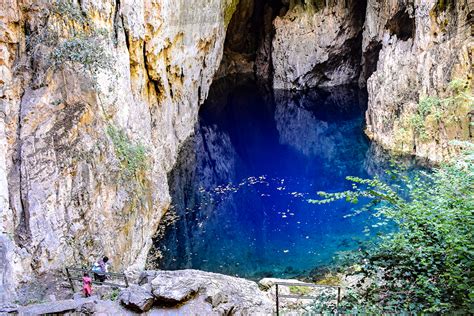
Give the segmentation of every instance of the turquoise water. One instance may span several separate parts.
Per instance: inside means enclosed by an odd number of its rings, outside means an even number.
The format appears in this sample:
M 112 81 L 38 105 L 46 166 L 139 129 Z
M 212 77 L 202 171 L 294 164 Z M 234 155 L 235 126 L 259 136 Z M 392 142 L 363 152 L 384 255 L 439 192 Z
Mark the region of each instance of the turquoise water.
M 351 185 L 344 178 L 348 175 L 366 177 L 380 172 L 384 163 L 366 138 L 363 132 L 366 101 L 365 93 L 354 88 L 346 87 L 325 91 L 314 90 L 303 93 L 272 91 L 259 87 L 252 81 L 242 81 L 232 86 L 226 83 L 214 85 L 208 101 L 202 108 L 194 137 L 187 142 L 181 151 L 178 163 L 168 177 L 172 195 L 172 212 L 177 215 L 177 220 L 165 229 L 164 237 L 155 244 L 164 257 L 158 262 L 161 269 L 192 268 L 256 279 L 262 277 L 288 277 L 306 274 L 314 268 L 329 264 L 337 252 L 356 249 L 365 238 L 364 227 L 373 225 L 373 219 L 368 215 L 346 218 L 356 206 L 343 202 L 322 205 L 308 204 L 308 199 L 317 198 L 316 191 L 332 192 L 350 189 Z

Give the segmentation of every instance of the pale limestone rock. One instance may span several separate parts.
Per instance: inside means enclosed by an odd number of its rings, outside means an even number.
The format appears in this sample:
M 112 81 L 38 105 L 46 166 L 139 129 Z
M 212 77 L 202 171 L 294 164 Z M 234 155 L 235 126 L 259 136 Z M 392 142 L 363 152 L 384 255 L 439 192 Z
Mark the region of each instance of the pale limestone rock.
M 98 299 L 94 296 L 87 298 L 73 299 L 61 301 L 51 302 L 33 305 L 32 306 L 20 307 L 18 309 L 18 315 L 32 315 L 55 314 L 60 314 L 69 312 L 73 312 L 77 310 L 80 310 L 83 305 L 88 303 L 92 303 Z
M 144 265 L 157 226 L 170 201 L 166 174 L 174 165 L 180 144 L 192 133 L 199 106 L 207 96 L 210 84 L 221 60 L 226 27 L 236 1 L 225 0 L 135 1 L 90 0 L 73 2 L 62 11 L 49 0 L 19 2 L 3 0 L 0 28 L 0 114 L 0 219 L 1 245 L 11 253 L 2 264 L 14 274 L 7 281 L 2 277 L 0 286 L 13 288 L 33 275 L 72 264 L 89 264 L 105 253 L 111 258 L 115 271 L 130 266 L 140 267 Z M 79 62 L 62 62 L 58 68 L 53 67 L 51 53 L 66 41 L 81 40 L 83 18 L 91 28 L 107 34 L 100 42 L 105 53 L 99 55 L 112 67 L 99 68 L 92 74 Z M 111 125 L 124 132 L 133 144 L 141 143 L 147 152 L 148 168 L 134 177 L 124 178 L 124 167 L 115 151 L 113 142 L 107 131 Z M 24 33 L 27 28 L 30 34 L 27 38 Z
M 448 89 L 449 82 L 454 79 L 472 81 L 472 58 L 474 43 L 471 36 L 471 28 L 468 21 L 468 15 L 474 9 L 472 4 L 467 5 L 460 1 L 456 1 L 453 8 L 437 9 L 437 0 L 418 0 L 411 4 L 406 1 L 385 0 L 381 1 L 369 0 L 367 9 L 363 40 L 363 56 L 369 56 L 372 48 L 380 45 L 380 52 L 375 72 L 369 78 L 367 84 L 369 99 L 367 117 L 367 135 L 387 149 L 404 154 L 412 154 L 434 161 L 446 160 L 458 150 L 448 144 L 452 139 L 467 140 L 472 139 L 469 123 L 472 104 L 466 101 L 455 110 L 453 120 L 445 117 L 438 123 L 433 115 L 428 116 L 423 120 L 427 135 L 423 138 L 415 129 L 412 119 L 417 110 L 420 99 L 429 96 L 444 98 L 454 95 Z
M 360 45 L 358 42 L 361 32 L 363 14 L 361 14 L 357 1 L 349 1 L 346 8 L 344 0 L 337 3 L 317 9 L 311 6 L 303 8 L 300 4 L 294 7 L 285 16 L 276 18 L 273 23 L 275 30 L 273 41 L 272 59 L 274 71 L 273 78 L 273 85 L 275 89 L 302 89 L 320 86 L 334 86 L 353 82 L 359 77 L 359 60 L 357 56 Z
M 122 305 L 126 306 L 129 309 L 139 312 L 145 312 L 149 311 L 152 307 L 154 303 L 154 298 L 151 292 L 146 289 L 146 288 L 135 285 L 131 285 L 131 287 L 125 289 L 120 292 L 118 299 Z
M 193 299 L 203 298 L 205 302 L 211 305 L 213 312 L 221 315 L 231 313 L 237 315 L 271 314 L 273 310 L 273 303 L 265 292 L 260 291 L 256 283 L 251 281 L 219 274 L 206 272 L 195 270 L 180 270 L 178 271 L 158 271 L 154 280 L 151 282 L 152 292 L 155 297 L 156 302 L 176 304 L 184 303 Z

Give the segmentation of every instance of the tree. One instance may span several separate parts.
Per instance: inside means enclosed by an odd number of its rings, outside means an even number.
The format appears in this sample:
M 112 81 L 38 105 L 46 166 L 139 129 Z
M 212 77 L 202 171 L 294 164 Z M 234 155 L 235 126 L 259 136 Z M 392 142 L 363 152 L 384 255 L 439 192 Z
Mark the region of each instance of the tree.
M 456 160 L 428 172 L 422 172 L 413 178 L 396 171 L 390 172 L 393 177 L 399 179 L 401 184 L 387 184 L 378 178 L 368 179 L 350 177 L 346 178 L 354 183 L 352 190 L 336 193 L 318 192 L 323 199 L 309 201 L 320 204 L 342 199 L 355 203 L 367 198 L 371 200 L 369 207 L 363 208 L 379 218 L 381 224 L 391 221 L 397 225 L 397 230 L 381 235 L 376 246 L 359 253 L 356 259 L 361 264 L 365 280 L 370 279 L 370 285 L 362 290 L 350 290 L 342 307 L 348 311 L 383 312 L 419 312 L 438 313 L 453 312 L 468 313 L 474 311 L 474 244 L 474 146 L 470 143 L 462 143 L 469 149 Z

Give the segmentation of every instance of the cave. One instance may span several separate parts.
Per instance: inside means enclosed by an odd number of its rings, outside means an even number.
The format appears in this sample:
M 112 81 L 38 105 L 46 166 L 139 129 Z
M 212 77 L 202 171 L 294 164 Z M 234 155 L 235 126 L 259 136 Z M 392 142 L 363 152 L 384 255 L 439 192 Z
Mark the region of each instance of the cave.
M 342 36 L 349 29 L 353 30 L 353 34 L 347 38 L 334 49 L 336 53 L 330 54 L 327 60 L 316 61 L 310 70 L 301 76 L 297 81 L 308 81 L 310 85 L 303 85 L 298 89 L 345 84 L 350 84 L 358 82 L 362 67 L 362 34 L 367 4 L 367 0 L 359 1 L 348 0 L 341 3 L 335 1 L 305 0 L 288 1 L 282 0 L 270 0 L 262 1 L 246 0 L 239 3 L 228 27 L 224 48 L 224 56 L 216 78 L 220 78 L 234 74 L 251 74 L 256 76 L 257 81 L 271 85 L 275 76 L 272 59 L 275 37 L 275 29 L 274 22 L 277 17 L 282 18 L 289 14 L 291 22 L 294 18 L 291 12 L 309 12 L 313 14 L 320 12 L 329 16 L 337 14 L 332 8 L 337 7 L 339 12 L 344 12 L 347 22 L 341 24 L 337 36 Z M 342 68 L 351 68 L 353 73 L 347 81 L 334 83 L 334 78 Z M 315 52 L 308 52 L 316 54 L 323 48 L 314 47 Z M 318 41 L 314 37 L 312 41 Z
M 280 0 L 269 0 L 261 1 L 249 0 L 239 1 L 235 12 L 229 24 L 224 45 L 224 54 L 218 77 L 230 75 L 236 73 L 256 74 L 258 77 L 268 79 L 271 74 L 271 51 L 273 32 L 273 27 L 272 22 L 276 16 L 285 14 L 289 8 L 289 4 L 285 4 Z
M 373 158 L 369 153 L 370 145 L 363 131 L 366 94 L 356 86 L 348 86 L 297 92 L 291 91 L 272 91 L 259 84 L 254 77 L 238 75 L 225 78 L 214 83 L 208 98 L 201 109 L 194 136 L 181 148 L 177 164 L 167 176 L 173 203 L 168 215 L 176 219 L 162 224 L 161 236 L 154 241 L 161 258 L 154 261 L 160 269 L 171 270 L 190 268 L 239 276 L 256 280 L 266 277 L 293 277 L 308 274 L 316 267 L 328 265 L 336 252 L 352 249 L 364 240 L 363 227 L 372 220 L 364 215 L 355 221 L 342 218 L 348 211 L 346 203 L 336 203 L 330 207 L 313 205 L 306 200 L 316 198 L 317 191 L 349 188 L 350 184 L 344 181 L 346 174 L 368 176 L 368 167 Z
M 335 204 L 329 208 L 306 203 L 319 191 L 345 188 L 344 177 L 349 175 L 367 176 L 374 173 L 371 145 L 363 131 L 364 115 L 367 105 L 367 92 L 358 86 L 359 74 L 365 73 L 364 81 L 375 71 L 381 44 L 373 42 L 362 55 L 362 28 L 365 19 L 366 1 L 352 2 L 346 0 L 345 7 L 353 20 L 350 25 L 358 29 L 338 49 L 338 54 L 315 66 L 311 73 L 320 72 L 322 77 L 342 65 L 353 67 L 354 73 L 351 81 L 344 85 L 324 86 L 325 80 L 319 81 L 320 87 L 295 91 L 273 89 L 272 42 L 275 35 L 273 19 L 283 16 L 297 4 L 304 10 L 322 11 L 328 3 L 320 1 L 260 1 L 246 0 L 239 2 L 226 34 L 223 59 L 206 101 L 201 108 L 194 135 L 181 148 L 176 165 L 167 177 L 173 204 L 159 228 L 148 263 L 162 269 L 193 268 L 256 279 L 264 277 L 291 277 L 308 274 L 315 268 L 329 264 L 333 255 L 338 251 L 352 249 L 366 238 L 360 232 L 370 219 L 363 216 L 357 221 L 345 220 L 342 215 L 348 211 L 344 203 Z M 312 259 L 302 259 L 309 254 Z
M 465 219 L 450 214 L 472 215 L 465 200 L 471 193 L 462 150 L 471 148 L 474 112 L 470 109 L 473 61 L 469 53 L 473 5 L 452 0 L 438 0 L 430 2 L 359 0 L 203 0 L 159 1 L 47 0 L 40 7 L 33 2 L 13 1 L 1 20 L 5 33 L 1 56 L 4 92 L 0 114 L 0 211 L 1 215 L 0 254 L 0 312 L 42 311 L 47 314 L 72 310 L 125 312 L 124 307 L 135 312 L 197 314 L 271 314 L 276 301 L 278 315 L 278 288 L 262 278 L 295 278 L 316 284 L 337 284 L 338 299 L 332 300 L 326 290 L 309 292 L 326 301 L 329 314 L 363 310 L 386 312 L 444 312 L 468 310 L 467 285 L 444 281 L 465 279 L 466 239 L 471 232 Z M 97 290 L 102 299 L 80 299 L 73 282 L 82 280 L 69 271 L 86 272 L 104 255 L 110 256 L 111 271 L 107 289 Z M 439 222 L 452 230 L 454 264 L 443 264 L 446 242 L 440 238 Z M 420 171 L 416 158 L 439 164 L 450 158 L 457 159 L 452 166 Z M 332 259 L 340 252 L 348 252 L 350 261 L 341 266 Z M 65 266 L 72 292 L 66 291 L 62 270 Z M 320 302 L 296 307 L 315 312 Z M 366 290 L 362 274 L 374 280 Z M 419 268 L 420 257 L 431 269 Z M 334 266 L 338 274 L 324 273 Z M 397 155 L 414 155 L 406 160 Z
M 336 251 L 352 249 L 364 240 L 363 228 L 371 219 L 363 216 L 357 221 L 344 219 L 342 214 L 347 214 L 347 207 L 342 203 L 327 207 L 306 203 L 318 190 L 346 189 L 345 175 L 367 176 L 372 173 L 375 157 L 371 155 L 370 143 L 363 132 L 364 116 L 367 105 L 367 93 L 356 84 L 362 68 L 362 28 L 366 3 L 349 4 L 359 31 L 343 45 L 340 53 L 319 66 L 323 73 L 327 68 L 336 69 L 339 63 L 352 65 L 355 69 L 354 81 L 341 86 L 323 87 L 298 91 L 273 89 L 271 52 L 274 33 L 272 22 L 277 16 L 283 16 L 295 2 L 285 3 L 276 0 L 260 1 L 240 1 L 228 28 L 222 62 L 207 99 L 201 108 L 194 135 L 181 148 L 176 165 L 167 176 L 173 203 L 154 240 L 154 247 L 148 259 L 150 265 L 163 269 L 193 268 L 256 279 L 264 277 L 291 277 L 308 274 L 316 267 L 328 265 Z M 373 72 L 379 48 L 376 44 L 365 56 L 369 74 Z M 324 8 L 320 0 L 303 4 L 317 10 Z
M 403 8 L 397 12 L 391 19 L 387 21 L 385 28 L 389 30 L 391 35 L 396 35 L 400 40 L 405 41 L 414 37 L 416 30 L 415 18 L 411 16 L 406 8 Z

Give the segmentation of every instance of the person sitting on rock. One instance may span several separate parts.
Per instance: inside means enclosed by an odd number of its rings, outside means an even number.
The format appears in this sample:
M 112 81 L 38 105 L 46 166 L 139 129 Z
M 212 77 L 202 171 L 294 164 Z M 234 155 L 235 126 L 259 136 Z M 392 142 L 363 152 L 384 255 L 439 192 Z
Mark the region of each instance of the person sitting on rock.
M 103 259 L 99 260 L 98 262 L 94 264 L 92 270 L 94 273 L 94 278 L 96 281 L 103 282 L 107 279 L 107 277 L 109 262 L 108 264 L 109 258 L 106 256 L 104 256 Z
M 83 288 L 84 296 L 86 297 L 90 297 L 92 292 L 92 280 L 87 272 L 86 271 L 83 275 L 82 282 L 83 280 Z

